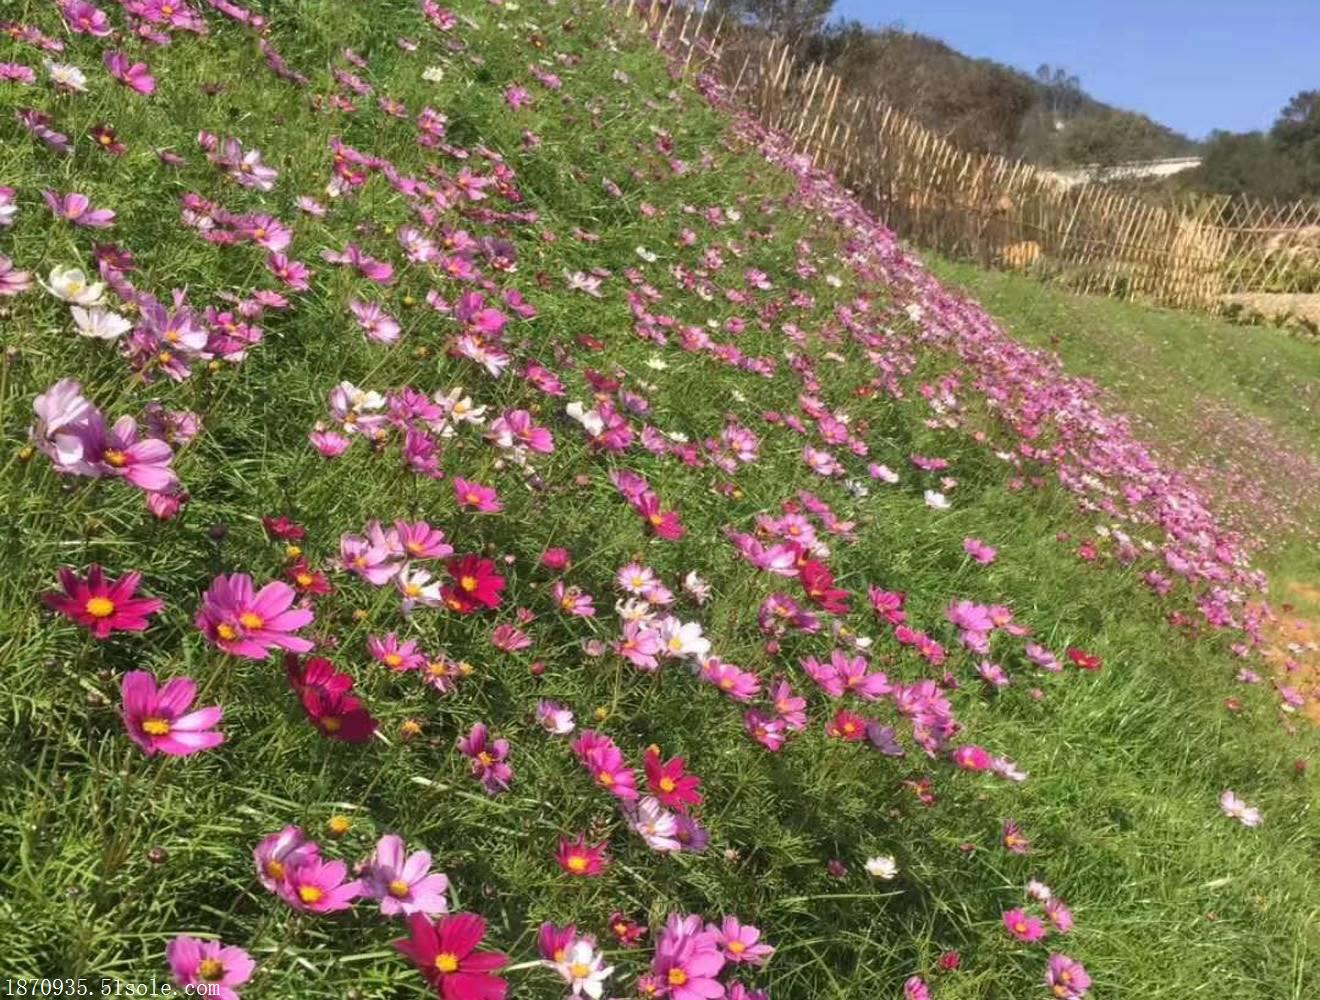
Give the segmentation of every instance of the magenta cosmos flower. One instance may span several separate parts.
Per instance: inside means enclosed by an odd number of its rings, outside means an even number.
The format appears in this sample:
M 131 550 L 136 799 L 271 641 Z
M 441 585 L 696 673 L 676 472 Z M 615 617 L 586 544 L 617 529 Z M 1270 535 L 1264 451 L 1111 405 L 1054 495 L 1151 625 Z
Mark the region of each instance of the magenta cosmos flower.
M 1044 938 L 1047 932 L 1040 918 L 1026 914 L 1022 909 L 1011 909 L 1002 913 L 1002 923 L 1009 934 L 1018 940 L 1027 943 L 1033 943 Z
M 166 954 L 173 982 L 178 986 L 195 995 L 218 998 L 222 1000 L 239 1000 L 235 988 L 248 981 L 256 965 L 244 949 L 224 945 L 216 941 L 202 941 L 185 935 L 174 939 L 167 945 Z
M 426 980 L 443 1000 L 504 1000 L 508 986 L 507 981 L 493 974 L 508 963 L 507 955 L 476 950 L 485 934 L 486 924 L 482 918 L 473 914 L 461 913 L 444 917 L 434 924 L 423 914 L 417 913 L 408 917 L 409 937 L 393 941 L 394 947 L 417 966 Z
M 121 684 L 122 718 L 129 736 L 149 756 L 161 753 L 171 756 L 185 756 L 215 747 L 224 742 L 225 735 L 212 729 L 222 720 L 223 711 L 219 706 L 212 706 L 189 713 L 188 709 L 196 696 L 196 683 L 189 677 L 174 678 L 158 689 L 155 677 L 147 671 L 133 671 L 125 675 Z
M 365 883 L 368 894 L 381 901 L 380 913 L 385 916 L 409 915 L 413 913 L 440 914 L 447 912 L 448 906 L 446 895 L 448 880 L 444 873 L 430 873 L 431 854 L 423 850 L 407 855 L 403 839 L 397 835 L 389 834 L 380 838 L 369 864 Z
M 63 592 L 53 592 L 43 595 L 43 602 L 51 609 L 64 615 L 90 631 L 98 639 L 106 639 L 113 631 L 142 631 L 146 629 L 149 616 L 161 610 L 163 602 L 156 598 L 133 598 L 141 579 L 141 573 L 131 572 L 117 580 L 108 580 L 99 564 L 88 567 L 85 581 L 69 568 L 61 568 L 57 573 Z
M 314 621 L 313 611 L 306 609 L 290 609 L 297 593 L 286 584 L 274 580 L 255 593 L 252 578 L 245 574 L 218 575 L 207 590 L 195 619 L 195 625 L 214 645 L 228 653 L 249 659 L 264 660 L 272 647 L 303 654 L 313 648 L 313 642 L 290 634 Z

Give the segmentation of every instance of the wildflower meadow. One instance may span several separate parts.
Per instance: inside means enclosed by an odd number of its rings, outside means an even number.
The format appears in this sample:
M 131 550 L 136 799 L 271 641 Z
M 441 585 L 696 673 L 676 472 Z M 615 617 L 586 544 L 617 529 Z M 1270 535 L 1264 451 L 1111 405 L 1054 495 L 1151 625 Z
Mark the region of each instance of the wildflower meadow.
M 5 563 L 0 599 L 0 993 L 90 995 L 151 983 L 223 998 L 896 998 L 1312 998 L 1320 994 L 1320 840 L 1308 729 L 1278 724 L 1308 694 L 1275 684 L 1259 652 L 1272 613 L 1260 545 L 1051 354 L 1018 344 L 976 305 L 947 291 L 852 195 L 748 116 L 693 50 L 656 44 L 639 5 L 583 0 L 10 0 L 0 5 L 0 417 Z

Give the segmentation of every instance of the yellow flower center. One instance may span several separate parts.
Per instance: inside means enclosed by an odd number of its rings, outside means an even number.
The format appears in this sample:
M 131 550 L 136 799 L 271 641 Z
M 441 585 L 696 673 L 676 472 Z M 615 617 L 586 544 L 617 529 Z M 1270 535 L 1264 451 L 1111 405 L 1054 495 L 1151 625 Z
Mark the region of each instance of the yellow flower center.
M 415 583 L 408 583 L 404 585 L 403 590 L 404 595 L 411 598 L 415 598 L 421 595 L 422 589 L 420 586 Z
M 149 735 L 159 737 L 168 735 L 171 730 L 170 723 L 165 719 L 158 717 L 149 717 L 142 722 L 142 730 Z
M 658 526 L 662 523 L 663 519 L 662 515 L 658 513 L 654 513 L 648 516 L 649 522 L 654 526 Z
M 660 789 L 665 792 L 673 792 L 676 788 L 676 784 L 674 780 L 667 776 L 665 776 L 660 779 L 659 784 Z
M 125 452 L 115 449 L 109 449 L 104 452 L 104 460 L 111 466 L 117 468 L 123 467 L 127 462 L 127 456 Z
M 424 546 L 420 543 L 416 541 L 410 541 L 404 546 L 411 555 L 419 555 L 424 550 Z
M 295 582 L 302 587 L 310 587 L 314 581 L 314 577 L 311 574 L 305 573 L 298 573 L 295 578 Z
M 434 661 L 427 664 L 427 671 L 430 676 L 440 678 L 447 676 L 449 672 L 446 664 L 442 661 Z
M 466 592 L 474 592 L 477 588 L 478 582 L 474 576 L 466 575 L 460 578 L 460 587 Z
M 735 940 L 728 943 L 728 950 L 735 954 L 742 954 L 746 949 L 746 945 L 739 940 Z
M 466 661 L 460 661 L 458 668 L 460 674 L 464 676 L 470 676 L 474 673 L 476 668 L 471 664 Z
M 569 965 L 569 971 L 573 979 L 585 979 L 591 974 L 591 967 L 583 963 L 576 962 Z
M 575 854 L 567 858 L 566 865 L 569 870 L 575 873 L 583 873 L 588 867 L 588 863 L 586 858 L 581 855 Z
M 239 621 L 242 626 L 249 630 L 258 630 L 263 628 L 265 623 L 262 617 L 253 612 L 245 612 L 239 616 Z
M 482 751 L 477 756 L 480 763 L 486 767 L 491 767 L 495 762 L 492 756 L 488 752 Z
M 284 865 L 279 861 L 275 859 L 268 859 L 264 865 L 264 871 L 267 876 L 273 880 L 279 880 L 283 878 L 285 871 Z
M 197 969 L 197 975 L 203 980 L 207 982 L 216 982 L 223 978 L 225 971 L 223 964 L 219 960 L 212 958 L 207 958 L 200 962 Z
M 677 968 L 671 968 L 667 975 L 667 981 L 670 986 L 682 986 L 688 981 L 688 977 L 684 970 Z
M 103 133 L 98 136 L 98 142 L 104 146 L 108 146 L 112 144 L 112 137 L 105 133 Z
M 436 957 L 434 961 L 435 968 L 442 974 L 449 974 L 455 972 L 459 966 L 458 958 L 453 953 L 447 952 L 441 952 Z
M 610 786 L 614 783 L 614 777 L 610 771 L 603 770 L 598 773 L 598 780 L 601 785 Z
M 391 652 L 386 654 L 383 658 L 386 665 L 393 667 L 399 667 L 403 662 L 403 657 L 399 654 L 395 652 Z
M 301 901 L 307 904 L 314 904 L 318 902 L 323 898 L 324 894 L 321 889 L 315 886 L 308 885 L 299 887 L 298 891 L 298 895 Z
M 228 641 L 235 639 L 238 635 L 237 630 L 227 623 L 222 623 L 216 626 L 217 635 L 222 639 Z
M 104 618 L 110 616 L 115 611 L 115 606 L 113 602 L 105 597 L 96 596 L 89 599 L 85 605 L 85 612 L 95 618 Z
M 476 492 L 468 492 L 465 496 L 465 501 L 471 505 L 476 505 L 481 502 L 481 498 Z
M 720 688 L 726 690 L 732 689 L 734 685 L 734 678 L 726 676 L 720 680 L 719 685 Z
M 1015 922 L 1013 926 L 1014 930 L 1018 933 L 1025 933 L 1027 929 L 1027 924 L 1023 921 L 1020 920 Z
M 342 721 L 340 717 L 334 716 L 327 716 L 322 721 L 323 728 L 330 733 L 336 733 L 342 728 Z
M 407 897 L 410 891 L 410 886 L 402 880 L 397 879 L 390 882 L 387 887 L 390 895 L 398 899 L 403 899 Z

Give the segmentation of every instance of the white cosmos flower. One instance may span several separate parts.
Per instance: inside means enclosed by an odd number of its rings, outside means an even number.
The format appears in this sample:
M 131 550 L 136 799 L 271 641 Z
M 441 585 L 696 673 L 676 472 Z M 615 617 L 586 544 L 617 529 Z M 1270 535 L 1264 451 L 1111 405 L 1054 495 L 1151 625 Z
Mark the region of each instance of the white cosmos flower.
M 86 93 L 87 87 L 86 75 L 76 65 L 57 63 L 47 59 L 44 66 L 53 83 L 64 88 Z
M 643 246 L 637 246 L 635 251 L 639 257 L 648 262 L 655 262 L 657 259 L 657 255 Z
M 640 801 L 631 815 L 632 827 L 646 842 L 652 850 L 663 853 L 679 852 L 683 847 L 676 836 L 677 824 L 674 815 L 665 809 L 655 797 L 647 796 Z
M 445 73 L 443 66 L 433 65 L 422 71 L 422 79 L 428 82 L 436 83 L 440 82 L 444 79 Z
M 565 411 L 569 417 L 580 423 L 591 437 L 597 437 L 603 433 L 604 423 L 597 410 L 593 408 L 589 410 L 580 402 L 574 401 L 566 405 Z
M 873 877 L 885 881 L 893 880 L 898 872 L 898 867 L 895 859 L 891 856 L 875 856 L 865 861 L 865 870 Z
M 564 978 L 574 997 L 584 994 L 596 1000 L 602 996 L 605 980 L 613 971 L 613 966 L 605 966 L 603 955 L 597 952 L 591 941 L 579 938 L 567 949 L 562 961 L 552 963 L 552 967 Z
M 927 489 L 924 492 L 924 500 L 927 506 L 933 509 L 942 510 L 950 509 L 951 504 L 944 494 L 937 491 Z
M 42 284 L 52 295 L 68 303 L 84 306 L 93 306 L 99 303 L 104 291 L 104 284 L 100 282 L 89 282 L 86 274 L 79 268 L 67 268 L 56 266 L 51 270 L 48 282 Z
M 70 309 L 79 334 L 86 337 L 104 340 L 115 340 L 132 328 L 132 322 L 125 317 L 99 306 L 88 309 L 75 305 Z
M 663 359 L 657 356 L 651 356 L 645 363 L 648 367 L 654 370 L 666 370 L 670 366 Z
M 664 651 L 668 656 L 677 657 L 691 656 L 699 660 L 705 659 L 710 650 L 711 644 L 703 635 L 700 623 L 694 622 L 684 623 L 673 617 L 669 617 L 659 624 Z

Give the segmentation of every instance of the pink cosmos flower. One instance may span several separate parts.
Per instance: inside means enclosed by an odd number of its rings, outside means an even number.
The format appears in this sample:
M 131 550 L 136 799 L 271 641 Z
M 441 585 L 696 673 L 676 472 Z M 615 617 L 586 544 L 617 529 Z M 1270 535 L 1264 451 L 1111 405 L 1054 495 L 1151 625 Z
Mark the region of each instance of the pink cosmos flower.
M 291 634 L 314 621 L 314 613 L 308 609 L 290 609 L 297 595 L 295 590 L 283 582 L 273 580 L 256 592 L 251 577 L 245 574 L 221 575 L 215 578 L 205 594 L 193 622 L 212 644 L 232 655 L 258 660 L 265 660 L 273 647 L 295 653 L 305 653 L 313 648 L 313 642 Z
M 700 918 L 695 916 L 685 917 L 672 913 L 659 938 L 651 967 L 651 974 L 668 989 L 667 996 L 673 1000 L 710 1000 L 724 995 L 724 987 L 717 978 L 726 961 L 716 941 L 716 933 L 701 929 Z
M 396 521 L 394 525 L 401 546 L 409 559 L 443 559 L 452 555 L 454 551 L 453 547 L 446 543 L 444 532 L 424 521 L 410 522 Z
M 235 989 L 249 980 L 256 965 L 246 951 L 235 946 L 227 946 L 217 941 L 205 941 L 187 936 L 179 936 L 170 941 L 165 951 L 173 983 L 190 994 L 217 998 L 221 1000 L 238 1000 L 239 995 Z
M 533 641 L 528 634 L 508 623 L 502 623 L 493 629 L 490 640 L 494 647 L 505 652 L 517 652 L 529 648 L 533 645 Z
M 471 776 L 480 781 L 488 794 L 495 795 L 507 791 L 513 776 L 513 770 L 505 761 L 509 752 L 509 742 L 503 739 L 489 740 L 487 727 L 482 723 L 475 723 L 467 735 L 459 740 L 457 745 L 460 752 L 472 761 Z
M 761 691 L 760 681 L 755 673 L 743 670 L 736 665 L 722 661 L 717 657 L 710 657 L 703 663 L 700 674 L 701 678 L 717 687 L 720 691 L 736 701 L 748 702 Z
M 401 672 L 421 668 L 426 661 L 426 657 L 418 649 L 418 644 L 414 639 L 401 643 L 393 631 L 382 637 L 371 635 L 367 637 L 367 649 L 374 659 L 396 672 Z
M 1086 995 L 1091 985 L 1091 980 L 1084 967 L 1078 962 L 1061 953 L 1054 953 L 1049 956 L 1045 978 L 1045 983 L 1051 994 L 1057 1000 L 1079 1000 Z
M 556 580 L 551 589 L 551 597 L 558 607 L 566 614 L 579 617 L 595 617 L 594 601 L 591 595 L 574 586 L 565 585 L 562 580 Z
M 133 598 L 141 579 L 141 573 L 131 572 L 117 580 L 107 580 L 101 567 L 94 564 L 88 568 L 86 579 L 80 578 L 72 569 L 62 568 L 57 572 L 63 592 L 44 593 L 43 601 L 49 608 L 62 614 L 90 631 L 96 639 L 105 639 L 114 631 L 142 631 L 147 628 L 149 616 L 163 609 L 164 602 L 156 598 Z
M 486 437 L 498 447 L 507 449 L 524 448 L 539 454 L 550 454 L 554 449 L 552 433 L 546 428 L 535 424 L 531 415 L 527 410 L 516 409 L 507 411 L 500 417 L 492 421 Z
M 266 267 L 285 287 L 293 291 L 307 291 L 310 287 L 311 270 L 305 263 L 290 258 L 280 252 L 273 252 L 266 257 Z
M 497 513 L 503 509 L 494 488 L 486 486 L 455 476 L 452 481 L 455 497 L 461 507 L 481 513 Z
M 60 11 L 70 30 L 77 34 L 85 34 L 99 38 L 108 37 L 112 32 L 112 27 L 106 14 L 86 0 L 61 0 Z
M 634 801 L 638 797 L 635 775 L 627 765 L 622 752 L 610 738 L 591 730 L 585 730 L 573 745 L 573 751 L 599 787 L 626 801 Z
M 341 264 L 353 267 L 366 279 L 375 283 L 385 285 L 390 284 L 393 279 L 393 268 L 390 263 L 378 260 L 366 254 L 355 244 L 349 243 L 342 252 L 322 250 L 321 257 L 329 263 Z
M 144 95 L 150 95 L 155 91 L 156 83 L 145 62 L 130 62 L 128 56 L 116 50 L 107 52 L 103 58 L 104 65 L 112 77 L 135 92 Z
M 640 670 L 650 672 L 659 669 L 659 656 L 665 643 L 659 631 L 639 621 L 629 621 L 624 624 L 621 638 L 614 643 L 614 651 Z
M 1262 822 L 1261 812 L 1256 808 L 1249 806 L 1231 790 L 1226 790 L 1221 794 L 1220 801 L 1221 810 L 1226 817 L 1236 820 L 1246 827 L 1252 828 L 1260 826 Z
M 575 725 L 573 712 L 556 702 L 546 700 L 540 700 L 536 710 L 536 718 L 539 725 L 548 733 L 552 735 L 565 735 L 573 731 Z
M 1057 659 L 1047 648 L 1035 643 L 1027 643 L 1025 647 L 1025 655 L 1033 664 L 1042 669 L 1051 672 L 1061 672 L 1063 668 Z
M 48 189 L 43 192 L 43 197 L 52 214 L 79 227 L 100 229 L 107 228 L 113 225 L 116 213 L 108 209 L 92 209 L 90 200 L 86 195 L 76 192 L 71 192 L 62 195 L 52 190 Z
M 771 751 L 777 751 L 782 747 L 787 737 L 785 724 L 782 720 L 765 714 L 754 708 L 744 713 L 743 719 L 745 730 L 759 743 Z
M 16 269 L 11 259 L 3 254 L 0 254 L 0 297 L 13 297 L 31 289 L 32 285 L 31 273 Z
M 1062 900 L 1051 898 L 1044 903 L 1044 909 L 1048 918 L 1058 933 L 1066 934 L 1071 931 L 1074 925 L 1074 919 L 1071 911 Z
M 392 833 L 381 837 L 368 864 L 365 880 L 366 894 L 381 901 L 380 912 L 383 916 L 409 915 L 416 912 L 432 915 L 445 913 L 448 909 L 446 894 L 449 882 L 444 873 L 430 873 L 431 855 L 425 851 L 418 851 L 408 855 L 402 838 Z
M 345 881 L 348 867 L 342 860 L 326 861 L 318 855 L 309 855 L 298 865 L 286 866 L 283 879 L 276 884 L 276 892 L 293 910 L 317 914 L 336 912 L 349 908 L 353 900 L 365 892 L 362 880 Z
M 749 924 L 743 924 L 734 916 L 726 916 L 720 925 L 708 925 L 707 929 L 715 933 L 715 941 L 722 950 L 725 960 L 735 964 L 744 963 L 754 965 L 764 965 L 774 952 L 774 948 L 760 940 L 761 934 L 759 928 Z
M 154 675 L 145 671 L 132 671 L 125 675 L 121 684 L 122 718 L 129 737 L 149 756 L 161 753 L 171 756 L 185 756 L 215 747 L 224 742 L 225 735 L 212 729 L 222 720 L 223 712 L 218 705 L 186 713 L 196 696 L 196 684 L 190 677 L 175 677 L 158 689 Z
M 380 343 L 395 343 L 401 338 L 401 325 L 377 304 L 354 299 L 350 301 L 349 307 L 368 340 Z
M 1016 908 L 1003 912 L 1002 917 L 1002 922 L 1005 928 L 1014 938 L 1025 943 L 1033 943 L 1045 938 L 1047 931 L 1039 918 L 1026 914 L 1022 909 Z
M 319 855 L 319 846 L 306 838 L 302 830 L 296 826 L 287 826 L 278 832 L 265 837 L 254 850 L 253 855 L 258 878 L 267 891 L 276 892 L 279 884 L 283 882 L 287 871 Z

